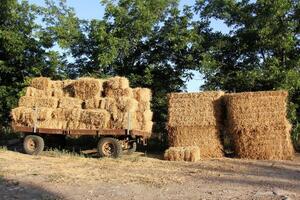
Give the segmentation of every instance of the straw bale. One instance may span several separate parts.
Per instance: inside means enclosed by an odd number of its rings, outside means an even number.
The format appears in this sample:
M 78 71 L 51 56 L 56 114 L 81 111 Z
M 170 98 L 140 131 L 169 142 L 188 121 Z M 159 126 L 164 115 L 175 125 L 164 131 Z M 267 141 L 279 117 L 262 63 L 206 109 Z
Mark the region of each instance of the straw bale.
M 49 120 L 41 121 L 38 126 L 40 128 L 45 128 L 60 129 L 67 129 L 67 121 L 63 120 L 58 120 L 53 119 Z
M 127 78 L 123 77 L 115 76 L 117 77 L 113 77 L 108 79 L 104 82 L 104 88 L 108 89 L 108 88 L 113 90 L 120 89 L 125 89 L 129 88 L 129 82 Z
M 107 97 L 117 98 L 123 96 L 123 97 L 127 97 L 131 98 L 133 97 L 133 93 L 131 88 L 120 89 L 122 88 L 117 89 L 105 88 L 104 91 L 104 96 Z
M 152 120 L 153 114 L 154 113 L 150 110 L 146 110 L 143 114 L 143 120 L 144 122 L 148 122 Z
M 146 132 L 151 133 L 152 131 L 153 126 L 153 122 L 151 121 L 147 121 L 143 123 L 142 126 L 141 130 Z
M 146 88 L 141 88 L 137 87 L 139 88 L 134 88 L 133 91 L 134 98 L 139 102 L 150 102 L 152 98 L 152 94 L 150 89 Z
M 138 107 L 138 103 L 135 99 L 127 97 L 118 97 L 116 100 L 116 104 L 119 110 L 121 110 L 123 112 L 136 112 Z
M 286 117 L 286 110 L 288 93 L 285 91 L 269 91 L 267 92 L 249 92 L 232 94 L 226 95 L 224 99 L 226 103 L 228 123 L 228 131 L 232 136 L 235 146 L 235 151 L 238 157 L 242 158 L 255 159 L 277 160 L 292 159 L 294 152 L 291 141 L 290 134 L 291 126 Z
M 101 102 L 103 101 L 103 98 L 99 97 L 93 97 L 95 98 L 89 99 L 84 101 L 84 109 L 97 109 L 101 108 Z M 103 110 L 104 108 L 104 107 L 102 108 Z
M 101 97 L 101 93 L 103 89 L 102 87 L 103 81 L 104 80 L 92 78 L 81 78 L 77 80 L 72 84 L 74 88 L 74 94 L 76 98 L 79 98 L 83 100 L 97 97 Z
M 13 109 L 11 113 L 12 119 L 15 123 L 27 126 L 33 127 L 34 125 L 35 120 L 38 120 L 35 122 L 39 123 L 41 121 L 49 120 L 51 119 L 51 115 L 53 111 L 53 109 L 51 108 L 44 108 L 42 107 L 35 111 L 31 108 L 25 107 L 18 107 L 14 109 Z
M 82 108 L 82 105 L 83 103 L 81 99 L 74 98 L 68 97 L 62 97 L 64 98 L 60 98 L 59 101 L 58 107 L 61 108 Z
M 237 155 L 241 158 L 254 159 L 273 160 L 292 159 L 294 152 L 292 144 L 290 139 L 288 135 L 283 133 L 288 133 L 287 129 L 278 130 L 274 130 L 271 128 L 256 128 L 252 129 L 247 129 L 239 131 L 240 134 L 237 138 L 236 134 L 234 138 L 235 142 L 235 150 Z
M 143 112 L 147 110 L 151 110 L 150 106 L 150 102 L 144 101 L 139 101 L 138 104 L 138 111 Z
M 135 113 L 130 113 L 130 115 L 127 114 L 129 113 L 124 113 L 120 112 L 119 114 L 118 112 L 118 117 L 115 119 L 111 119 L 110 123 L 109 124 L 109 128 L 116 129 L 128 129 L 128 128 L 136 130 L 141 130 L 141 126 L 136 119 Z M 130 126 L 129 128 L 128 124 L 129 126 L 128 121 L 130 118 Z
M 100 109 L 104 109 L 108 111 L 111 114 L 112 120 L 117 120 L 119 116 L 119 112 L 120 113 L 117 106 L 116 100 L 113 98 L 105 97 L 107 98 L 102 98 L 100 102 Z
M 100 109 L 93 109 L 91 110 L 83 110 L 81 111 L 80 122 L 85 124 L 87 128 L 97 129 L 101 128 L 105 128 L 109 125 L 108 124 L 110 118 L 110 114 L 106 110 Z
M 58 100 L 57 98 L 49 97 L 36 97 L 26 96 L 22 96 L 19 100 L 19 107 L 28 107 L 30 108 L 37 107 L 37 108 L 41 107 L 56 108 L 58 104 Z
M 173 161 L 186 161 L 195 162 L 200 160 L 200 151 L 199 147 L 195 146 L 190 146 L 188 147 L 171 147 L 165 151 L 164 155 L 164 159 L 166 160 Z
M 221 126 L 223 119 L 222 112 L 223 114 L 223 101 L 222 97 L 224 94 L 224 92 L 200 92 L 198 93 L 172 93 L 168 95 L 168 125 L 171 126 Z
M 46 95 L 46 94 L 44 90 L 40 90 L 33 87 L 27 87 L 26 89 L 25 96 L 32 97 L 42 97 Z
M 212 101 L 218 99 L 224 95 L 224 92 L 222 91 L 207 91 L 205 92 L 184 93 L 172 93 L 168 94 L 168 100 L 170 104 L 172 104 L 174 100 L 176 102 L 181 100 L 182 101 L 193 99 L 204 100 L 208 100 Z
M 215 158 L 222 157 L 223 155 L 223 147 L 221 143 L 220 136 L 220 132 L 218 128 L 214 127 L 193 126 L 189 127 L 188 126 L 178 127 L 173 127 L 169 126 L 168 129 L 168 134 L 169 144 L 171 147 L 190 146 L 197 146 L 200 148 L 201 152 L 201 156 L 204 158 Z
M 44 77 L 36 77 L 38 78 L 33 78 L 31 81 L 31 82 L 30 86 L 35 88 L 38 89 L 42 90 L 46 90 L 51 88 L 51 79 Z
M 64 84 L 63 81 L 58 80 L 56 81 L 51 81 L 51 89 L 61 89 L 62 90 L 64 85 L 62 84 Z
M 54 110 L 52 114 L 52 119 L 58 120 L 75 121 L 79 121 L 81 115 L 82 109 L 74 108 L 58 108 Z

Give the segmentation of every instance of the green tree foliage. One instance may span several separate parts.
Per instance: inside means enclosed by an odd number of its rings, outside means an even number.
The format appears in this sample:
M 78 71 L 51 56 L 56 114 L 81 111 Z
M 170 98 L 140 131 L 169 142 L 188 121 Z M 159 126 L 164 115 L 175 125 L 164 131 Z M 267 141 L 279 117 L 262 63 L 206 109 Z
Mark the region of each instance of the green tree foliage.
M 41 75 L 53 77 L 57 77 L 58 75 L 57 68 L 61 62 L 61 59 L 57 52 L 47 49 L 53 45 L 53 43 L 46 42 L 41 26 L 36 23 L 36 19 L 41 10 L 37 6 L 31 5 L 24 1 L 20 3 L 16 0 L 2 0 L 0 6 L 0 88 L 0 126 L 7 124 L 9 121 L 9 113 L 11 108 L 15 106 L 20 92 L 27 83 L 28 85 L 28 78 Z
M 229 91 L 253 91 L 264 90 L 285 89 L 289 90 L 292 103 L 291 106 L 290 117 L 297 128 L 300 118 L 299 106 L 300 102 L 299 96 L 300 88 L 300 28 L 299 19 L 300 9 L 300 1 L 286 0 L 260 0 L 254 1 L 244 0 L 240 1 L 232 0 L 218 0 L 214 1 L 204 0 L 199 0 L 195 7 L 202 17 L 223 20 L 231 30 L 230 34 L 215 33 L 211 33 L 211 42 L 208 52 L 202 62 L 200 71 L 205 74 L 205 84 L 203 88 L 208 89 L 221 89 Z

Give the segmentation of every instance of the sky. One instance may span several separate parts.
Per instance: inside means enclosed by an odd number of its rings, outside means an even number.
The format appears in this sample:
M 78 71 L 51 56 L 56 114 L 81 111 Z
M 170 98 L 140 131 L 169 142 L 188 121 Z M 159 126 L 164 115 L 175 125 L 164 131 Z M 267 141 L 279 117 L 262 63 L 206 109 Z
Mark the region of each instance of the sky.
M 73 7 L 77 15 L 80 19 L 100 19 L 103 17 L 104 13 L 104 7 L 101 5 L 100 0 L 67 0 L 67 4 L 71 7 Z M 203 85 L 204 81 L 203 82 L 203 77 L 199 72 L 193 71 L 194 75 L 193 79 L 187 82 L 187 91 L 190 92 L 194 92 L 199 91 L 201 85 Z M 228 27 L 223 23 L 221 22 L 223 21 L 212 20 L 211 23 L 211 27 L 216 31 L 220 31 L 224 33 L 228 33 L 229 31 Z M 195 1 L 196 0 L 180 0 L 180 6 L 182 9 L 183 5 L 193 5 Z M 27 0 L 31 3 L 33 3 L 39 5 L 44 5 L 44 0 Z

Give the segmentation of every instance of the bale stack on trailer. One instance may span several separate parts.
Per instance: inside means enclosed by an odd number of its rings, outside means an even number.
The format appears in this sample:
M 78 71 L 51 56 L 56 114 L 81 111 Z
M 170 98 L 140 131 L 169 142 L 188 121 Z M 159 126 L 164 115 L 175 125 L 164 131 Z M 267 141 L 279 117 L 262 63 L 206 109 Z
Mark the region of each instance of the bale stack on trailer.
M 267 92 L 250 92 L 231 94 L 226 95 L 225 100 L 227 107 L 227 114 L 228 132 L 232 135 L 235 146 L 235 151 L 238 157 L 242 158 L 255 159 L 280 160 L 291 159 L 294 152 L 290 136 L 291 126 L 286 117 L 287 113 L 287 99 L 288 93 L 284 91 L 271 91 Z
M 33 79 L 29 87 L 26 88 L 25 95 L 20 98 L 18 107 L 12 110 L 12 118 L 15 125 L 32 127 L 35 125 L 39 128 L 68 129 L 100 129 L 104 128 L 111 129 L 126 129 L 128 128 L 148 132 L 150 135 L 152 127 L 152 113 L 150 109 L 151 91 L 146 88 L 130 88 L 128 79 L 121 77 L 115 77 L 107 79 L 83 78 L 76 80 L 53 81 L 48 78 L 42 77 Z M 32 110 L 35 106 L 36 111 Z
M 201 92 L 199 93 L 173 93 L 169 94 L 168 99 L 168 138 L 170 147 L 184 147 L 195 146 L 199 147 L 201 158 L 217 158 L 223 156 L 223 149 L 220 137 L 220 130 L 222 129 L 223 111 L 222 100 L 223 92 Z

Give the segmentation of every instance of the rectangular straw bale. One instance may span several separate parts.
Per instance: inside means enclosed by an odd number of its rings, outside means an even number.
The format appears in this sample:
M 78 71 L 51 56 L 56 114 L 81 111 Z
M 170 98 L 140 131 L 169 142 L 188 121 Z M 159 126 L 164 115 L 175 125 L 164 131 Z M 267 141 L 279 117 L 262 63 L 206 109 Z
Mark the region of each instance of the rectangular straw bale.
M 171 147 L 165 151 L 164 155 L 164 159 L 166 160 L 173 161 L 184 161 L 195 162 L 200 160 L 200 151 L 199 147 L 195 146 L 190 146 L 188 147 Z
M 134 88 L 133 91 L 133 95 L 135 99 L 139 102 L 150 102 L 152 98 L 152 94 L 150 89 L 146 88 L 142 88 L 138 87 L 139 88 Z
M 47 90 L 51 88 L 51 80 L 50 78 L 42 77 L 36 77 L 38 78 L 33 78 L 31 81 L 31 82 L 30 86 L 35 88 L 38 89 L 43 90 Z
M 171 147 L 190 146 L 198 146 L 200 149 L 201 153 L 201 157 L 206 158 L 216 158 L 223 157 L 223 147 L 221 143 L 220 134 L 220 130 L 216 127 L 191 126 L 186 126 L 180 127 L 178 126 L 174 127 L 168 126 L 168 134 L 169 144 Z
M 84 104 L 83 108 L 86 109 L 98 109 L 102 107 L 100 107 L 101 105 L 101 101 L 103 101 L 102 99 L 104 98 L 100 97 L 93 97 L 95 98 L 85 100 L 83 106 Z M 104 109 L 103 107 L 102 109 Z
M 40 107 L 57 108 L 58 104 L 58 99 L 53 97 L 36 97 L 26 96 L 22 96 L 19 100 L 19 107 L 27 107 L 31 108 L 35 107 L 39 108 Z
M 85 123 L 87 128 L 97 129 L 102 128 L 107 128 L 110 117 L 110 115 L 106 110 L 100 109 L 94 109 L 90 110 L 83 110 L 81 111 L 80 122 Z
M 45 108 L 41 107 L 37 109 L 36 114 L 35 112 L 32 108 L 24 107 L 18 107 L 14 109 L 13 109 L 11 113 L 12 118 L 13 122 L 19 124 L 27 126 L 33 127 L 36 119 L 39 124 L 40 121 L 51 120 L 51 117 L 53 110 L 52 108 Z
M 127 97 L 120 97 L 116 98 L 116 104 L 118 108 L 121 112 L 136 112 L 138 107 L 138 103 L 135 99 Z
M 141 130 L 146 132 L 151 133 L 153 128 L 153 122 L 151 121 L 145 121 L 147 122 L 143 122 L 141 129 Z
M 129 113 L 124 113 L 120 112 L 119 114 L 118 112 L 118 117 L 115 119 L 111 119 L 111 120 L 109 124 L 109 128 L 116 129 L 126 129 L 128 128 L 136 130 L 141 130 L 141 126 L 136 119 L 135 113 L 130 113 L 130 115 L 127 114 Z M 128 121 L 130 118 L 130 127 L 128 127 Z
M 234 138 L 235 142 L 236 155 L 241 158 L 253 159 L 274 160 L 293 159 L 294 150 L 293 150 L 290 138 L 285 133 L 290 132 L 286 129 L 278 130 L 273 130 L 273 128 L 263 128 L 265 129 L 258 128 L 256 129 L 254 128 L 252 129 L 243 130 L 242 134 L 237 137 L 236 134 Z
M 145 101 L 138 101 L 138 106 L 137 110 L 141 112 L 143 112 L 147 110 L 151 110 L 150 104 L 152 104 L 148 101 L 149 102 Z
M 235 151 L 238 157 L 243 158 L 256 159 L 279 160 L 291 159 L 293 156 L 293 148 L 290 136 L 290 125 L 286 117 L 286 109 L 288 92 L 284 91 L 269 91 L 265 92 L 250 92 L 231 94 L 225 96 L 225 100 L 227 109 L 228 127 L 228 132 L 231 134 L 235 144 Z
M 178 126 L 216 126 L 220 125 L 223 120 L 222 114 L 223 112 L 223 104 L 222 97 L 224 94 L 224 92 L 200 92 L 198 93 L 172 93 L 168 95 L 168 125 L 173 127 Z
M 82 108 L 82 104 L 83 104 L 82 100 L 80 99 L 69 97 L 62 97 L 64 98 L 60 98 L 59 101 L 58 107 L 61 108 Z
M 103 81 L 104 80 L 92 78 L 81 78 L 79 79 L 74 81 L 73 85 L 74 89 L 74 94 L 76 98 L 79 98 L 83 100 L 90 99 L 94 98 L 101 97 L 101 93 L 103 89 L 102 87 Z
M 52 120 L 47 120 L 39 122 L 38 127 L 41 128 L 45 128 L 60 129 L 67 129 L 67 121 L 63 120 L 59 120 L 51 119 Z
M 114 90 L 119 89 L 124 89 L 122 90 L 129 88 L 129 80 L 127 78 L 123 77 L 116 76 L 111 78 L 110 78 L 106 80 L 103 84 L 103 87 L 106 89 L 110 89 Z
M 45 91 L 44 90 L 40 90 L 33 87 L 27 87 L 25 92 L 25 96 L 32 97 L 43 97 L 47 95 Z
M 131 88 L 127 88 L 123 89 L 119 88 L 117 89 L 105 88 L 104 91 L 104 96 L 107 97 L 117 98 L 122 96 L 123 97 L 127 97 L 131 98 L 133 97 L 133 93 Z
M 71 121 L 79 121 L 81 115 L 82 109 L 76 108 L 58 108 L 54 110 L 52 114 L 52 119 L 56 120 Z

